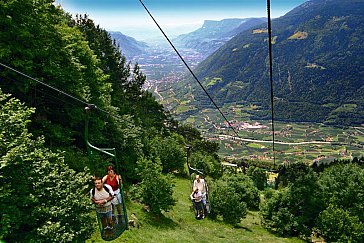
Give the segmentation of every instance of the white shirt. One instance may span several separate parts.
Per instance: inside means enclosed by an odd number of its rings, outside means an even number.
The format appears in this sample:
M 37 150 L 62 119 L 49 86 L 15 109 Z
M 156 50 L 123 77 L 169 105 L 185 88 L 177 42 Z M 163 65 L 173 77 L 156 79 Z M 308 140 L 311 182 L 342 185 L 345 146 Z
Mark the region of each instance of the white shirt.
M 107 199 L 110 195 L 113 196 L 114 194 L 114 193 L 110 185 L 106 184 L 102 185 L 108 188 L 110 193 L 108 193 L 102 186 L 102 189 L 100 191 L 96 188 L 90 190 L 90 199 L 95 198 L 95 200 L 103 200 Z M 111 201 L 109 201 L 102 206 L 96 205 L 98 207 L 105 207 L 111 205 Z M 96 190 L 95 191 L 94 197 L 92 194 L 92 190 Z
M 202 194 L 205 194 L 206 192 L 206 185 L 204 179 L 200 179 L 200 182 L 199 182 L 196 180 L 194 180 L 194 182 L 193 187 L 197 187 Z
M 202 194 L 199 190 L 196 194 L 196 192 L 192 192 L 190 196 L 191 199 L 194 200 L 196 201 L 194 202 L 200 202 L 202 199 Z

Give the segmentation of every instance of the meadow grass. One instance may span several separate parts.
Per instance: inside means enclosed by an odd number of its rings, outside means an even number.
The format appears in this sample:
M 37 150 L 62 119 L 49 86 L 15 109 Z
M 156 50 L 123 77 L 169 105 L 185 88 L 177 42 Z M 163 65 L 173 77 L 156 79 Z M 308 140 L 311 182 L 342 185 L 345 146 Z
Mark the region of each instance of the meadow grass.
M 158 217 L 154 217 L 144 211 L 142 205 L 130 201 L 127 206 L 129 215 L 134 213 L 138 219 L 140 227 L 130 228 L 126 231 L 117 239 L 111 242 L 192 242 L 261 242 L 278 243 L 283 242 L 304 242 L 296 238 L 287 238 L 279 237 L 269 232 L 261 226 L 260 218 L 258 212 L 249 211 L 247 217 L 242 220 L 238 227 L 233 227 L 225 223 L 220 219 L 213 220 L 208 218 L 201 220 L 195 220 L 189 195 L 191 190 L 191 185 L 189 179 L 175 178 L 175 192 L 174 196 L 178 200 L 172 211 L 164 212 L 162 216 Z M 96 231 L 92 238 L 86 242 L 102 242 L 99 233 Z

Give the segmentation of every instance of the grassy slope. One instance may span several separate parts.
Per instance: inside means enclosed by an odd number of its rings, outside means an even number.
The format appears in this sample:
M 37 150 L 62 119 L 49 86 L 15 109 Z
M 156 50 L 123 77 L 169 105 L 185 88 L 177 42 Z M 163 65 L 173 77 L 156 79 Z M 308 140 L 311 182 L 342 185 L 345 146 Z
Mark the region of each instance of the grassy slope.
M 257 212 L 249 212 L 247 218 L 243 219 L 239 228 L 235 228 L 225 224 L 219 220 L 215 221 L 207 218 L 203 220 L 195 220 L 191 205 L 189 198 L 190 190 L 190 183 L 188 179 L 175 178 L 176 183 L 175 196 L 178 200 L 176 205 L 172 211 L 165 213 L 163 217 L 156 219 L 149 216 L 142 210 L 142 206 L 138 204 L 129 203 L 128 208 L 128 214 L 135 213 L 141 224 L 140 228 L 131 228 L 113 242 L 196 242 L 197 239 L 200 242 L 268 242 L 272 243 L 277 242 L 304 242 L 294 238 L 280 238 L 266 231 L 260 224 L 260 219 Z M 88 242 L 103 242 L 97 232 Z

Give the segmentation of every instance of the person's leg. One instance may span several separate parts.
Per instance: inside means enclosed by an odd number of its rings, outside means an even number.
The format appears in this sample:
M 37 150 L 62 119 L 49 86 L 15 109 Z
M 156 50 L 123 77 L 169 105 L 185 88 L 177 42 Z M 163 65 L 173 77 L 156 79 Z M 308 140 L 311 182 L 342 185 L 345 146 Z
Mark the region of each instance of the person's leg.
M 199 215 L 199 212 L 198 203 L 194 201 L 193 204 L 194 204 L 195 214 L 196 219 Z
M 117 204 L 116 206 L 118 214 L 118 215 L 122 215 L 122 209 L 121 204 Z
M 105 217 L 104 213 L 96 213 L 99 215 L 97 215 L 101 220 L 102 225 L 103 229 L 104 229 L 108 226 L 106 217 Z
M 206 199 L 202 199 L 203 213 L 205 217 L 207 214 L 208 214 L 206 206 Z
M 201 218 L 203 216 L 202 207 L 202 202 L 201 201 L 197 203 L 198 218 Z
M 119 193 L 115 195 L 113 202 L 115 203 L 114 206 L 116 207 L 117 211 L 117 218 L 118 224 L 122 224 L 126 222 L 125 221 L 123 217 L 122 203 L 121 194 Z
M 110 211 L 106 213 L 107 223 L 110 228 L 113 228 L 112 212 L 113 211 Z

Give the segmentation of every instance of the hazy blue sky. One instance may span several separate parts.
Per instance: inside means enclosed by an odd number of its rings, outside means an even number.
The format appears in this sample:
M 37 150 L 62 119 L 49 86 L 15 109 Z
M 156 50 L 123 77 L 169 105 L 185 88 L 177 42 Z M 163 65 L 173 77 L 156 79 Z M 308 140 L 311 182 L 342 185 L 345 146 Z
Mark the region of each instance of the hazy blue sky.
M 204 20 L 219 20 L 229 18 L 266 17 L 266 0 L 163 0 L 145 0 L 143 1 L 161 26 L 168 34 L 173 35 L 185 33 L 192 31 L 202 25 Z M 125 34 L 130 35 L 138 39 L 144 39 L 158 35 L 158 31 L 154 24 L 138 0 L 55 0 L 68 12 L 73 13 L 86 13 L 98 24 L 107 30 L 120 31 Z M 279 17 L 307 0 L 271 0 L 271 11 L 272 17 Z

